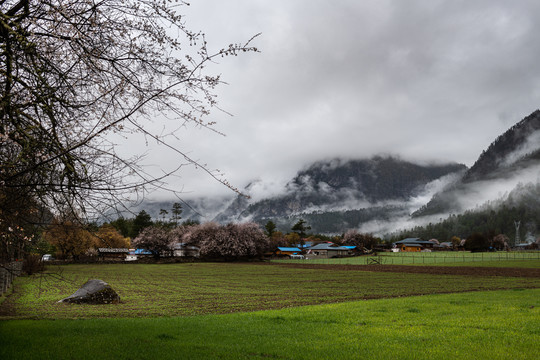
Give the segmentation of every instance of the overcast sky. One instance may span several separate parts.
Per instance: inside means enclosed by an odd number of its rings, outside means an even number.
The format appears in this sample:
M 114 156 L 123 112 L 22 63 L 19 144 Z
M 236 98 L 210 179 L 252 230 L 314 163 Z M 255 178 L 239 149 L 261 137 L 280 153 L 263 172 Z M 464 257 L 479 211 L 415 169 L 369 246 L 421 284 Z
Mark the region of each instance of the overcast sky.
M 449 1 L 427 0 L 325 0 L 194 0 L 184 10 L 187 27 L 204 31 L 211 50 L 236 42 L 244 42 L 257 33 L 263 33 L 253 42 L 262 52 L 224 59 L 212 69 L 228 83 L 217 90 L 220 106 L 235 116 L 216 111 L 207 119 L 217 121 L 216 129 L 228 135 L 223 137 L 203 129 L 189 128 L 182 132 L 180 148 L 212 169 L 220 169 L 234 186 L 242 188 L 252 179 L 264 179 L 269 192 L 275 191 L 301 168 L 314 161 L 336 157 L 363 158 L 382 153 L 399 155 L 408 160 L 445 162 L 454 161 L 470 166 L 495 138 L 540 106 L 540 42 L 539 1 L 455 0 Z M 171 186 L 186 192 L 186 198 L 231 193 L 202 172 L 186 169 L 179 178 L 171 179 Z M 166 169 L 173 167 L 177 159 L 163 151 L 149 153 L 147 161 Z

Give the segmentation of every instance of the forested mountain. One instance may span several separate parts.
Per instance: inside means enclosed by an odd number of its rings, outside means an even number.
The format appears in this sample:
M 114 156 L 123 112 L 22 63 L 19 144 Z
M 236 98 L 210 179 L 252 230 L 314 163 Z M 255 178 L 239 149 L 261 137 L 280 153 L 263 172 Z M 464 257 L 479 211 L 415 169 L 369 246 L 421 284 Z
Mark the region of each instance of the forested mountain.
M 309 220 L 312 227 L 321 232 L 340 232 L 376 218 L 385 218 L 391 216 L 396 212 L 403 212 L 410 199 L 425 192 L 427 184 L 448 175 L 463 172 L 467 168 L 461 164 L 427 165 L 416 164 L 390 156 L 386 157 L 378 156 L 371 159 L 345 161 L 338 159 L 322 162 L 316 162 L 298 173 L 287 185 L 283 195 L 252 202 L 240 197 L 215 219 L 222 222 L 249 219 L 260 222 L 269 219 L 286 225 L 290 222 L 289 218 L 301 216 Z
M 393 241 L 409 237 L 419 237 L 425 239 L 435 238 L 441 241 L 447 241 L 454 236 L 465 238 L 474 233 L 486 234 L 490 238 L 499 234 L 504 234 L 508 236 L 512 245 L 517 241 L 521 243 L 535 241 L 540 233 L 540 184 L 529 184 L 521 185 L 512 190 L 505 199 L 488 202 L 473 210 L 469 210 L 457 215 L 451 215 L 442 221 L 399 231 L 391 234 L 388 239 Z M 516 222 L 520 223 L 518 236 L 516 238 Z
M 510 191 L 520 183 L 538 182 L 538 175 L 540 171 L 540 111 L 536 110 L 496 139 L 479 157 L 475 163 L 461 178 L 438 193 L 424 206 L 412 215 L 416 217 L 437 214 L 459 213 L 471 208 L 469 207 L 495 198 L 490 198 L 497 188 L 499 197 Z M 477 203 L 467 201 L 472 197 L 476 197 Z
M 505 173 L 518 170 L 520 168 L 531 165 L 531 162 L 538 162 L 540 159 L 540 110 L 537 110 L 513 126 L 491 143 L 487 150 L 483 151 L 475 163 L 465 174 L 462 180 L 463 183 L 470 183 L 476 181 L 497 178 L 505 175 Z
M 328 234 L 341 234 L 345 232 L 349 229 L 356 229 L 367 223 L 374 221 L 379 222 L 388 222 L 397 217 L 405 217 L 409 216 L 409 209 L 405 203 L 400 205 L 394 205 L 376 206 L 352 210 L 300 213 L 286 217 L 277 217 L 263 218 L 255 219 L 263 226 L 268 220 L 272 220 L 280 230 L 288 232 L 291 228 L 299 219 L 303 219 L 310 226 L 313 233 Z

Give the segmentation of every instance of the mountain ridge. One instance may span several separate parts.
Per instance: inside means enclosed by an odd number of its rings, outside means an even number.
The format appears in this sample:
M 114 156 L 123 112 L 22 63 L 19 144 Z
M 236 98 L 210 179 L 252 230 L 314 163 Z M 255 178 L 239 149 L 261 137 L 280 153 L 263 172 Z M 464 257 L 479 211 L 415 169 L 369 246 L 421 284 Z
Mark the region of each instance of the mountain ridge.
M 495 139 L 481 154 L 473 165 L 465 173 L 463 177 L 436 194 L 427 204 L 412 214 L 413 218 L 441 213 L 458 212 L 465 210 L 460 204 L 460 199 L 474 191 L 481 191 L 475 188 L 485 187 L 498 182 L 506 182 L 530 169 L 534 172 L 536 166 L 540 171 L 540 110 L 535 110 Z
M 447 175 L 465 171 L 466 165 L 456 163 L 423 165 L 389 156 L 375 156 L 369 159 L 356 159 L 350 160 L 336 159 L 314 162 L 298 172 L 296 176 L 287 183 L 284 194 L 252 202 L 246 199 L 239 197 L 223 212 L 214 219 L 219 222 L 250 220 L 259 221 L 266 219 L 283 219 L 296 215 L 323 212 L 336 212 L 348 210 L 362 210 L 383 206 L 388 202 L 406 202 L 425 191 L 427 184 Z M 358 224 L 348 224 L 354 227 Z
M 475 163 L 469 169 L 463 177 L 463 182 L 467 183 L 484 179 L 493 174 L 493 169 L 520 163 L 528 160 L 531 158 L 540 158 L 540 146 L 535 149 L 530 148 L 535 144 L 527 144 L 532 136 L 538 141 L 536 145 L 540 144 L 540 109 L 535 111 L 514 125 L 504 133 L 496 138 L 485 151 L 483 151 Z M 520 150 L 516 148 L 516 144 L 524 144 L 524 147 Z M 526 150 L 528 149 L 532 150 L 529 154 Z

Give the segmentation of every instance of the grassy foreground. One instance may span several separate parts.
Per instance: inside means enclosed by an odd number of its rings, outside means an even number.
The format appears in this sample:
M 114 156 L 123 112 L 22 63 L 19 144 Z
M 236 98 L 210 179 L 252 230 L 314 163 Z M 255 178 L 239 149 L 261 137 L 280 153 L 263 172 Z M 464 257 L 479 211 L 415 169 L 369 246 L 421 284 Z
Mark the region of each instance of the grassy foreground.
M 124 318 L 73 320 L 8 320 L 0 322 L 0 359 L 264 359 L 268 358 L 291 359 L 536 359 L 540 350 L 540 289 L 528 289 L 454 294 L 445 294 L 310 306 L 246 313 L 165 318 Z
M 540 278 L 520 278 L 514 277 L 445 275 L 351 271 L 332 269 L 311 269 L 259 264 L 243 264 L 196 263 L 192 264 L 161 264 L 72 265 L 53 267 L 48 270 L 49 276 L 38 275 L 16 279 L 14 293 L 0 306 L 0 319 L 13 318 L 61 319 L 115 317 L 148 317 L 185 316 L 276 309 L 295 306 L 342 302 L 355 300 L 483 290 L 527 288 L 540 288 Z M 122 303 L 114 306 L 57 304 L 57 301 L 72 294 L 91 277 L 101 279 L 109 283 L 121 295 Z

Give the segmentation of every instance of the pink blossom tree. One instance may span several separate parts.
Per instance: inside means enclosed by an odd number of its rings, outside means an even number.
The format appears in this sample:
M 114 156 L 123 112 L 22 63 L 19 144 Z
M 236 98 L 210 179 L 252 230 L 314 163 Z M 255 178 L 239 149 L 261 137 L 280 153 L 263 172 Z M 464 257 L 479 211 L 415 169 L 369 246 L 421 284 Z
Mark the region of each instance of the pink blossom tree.
M 257 224 L 253 223 L 237 224 L 231 224 L 224 226 L 219 225 L 215 223 L 208 223 L 195 226 L 187 233 L 185 239 L 190 244 L 199 246 L 200 250 L 200 256 L 208 258 L 218 258 L 226 260 L 234 260 L 257 257 L 262 255 L 268 248 L 268 240 L 264 233 Z
M 170 256 L 171 252 L 171 238 L 167 230 L 160 227 L 151 226 L 146 228 L 140 232 L 138 236 L 132 241 L 132 245 L 138 248 L 142 248 L 146 250 L 151 251 L 156 259 L 159 259 L 162 254 Z

